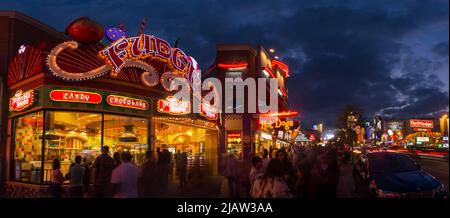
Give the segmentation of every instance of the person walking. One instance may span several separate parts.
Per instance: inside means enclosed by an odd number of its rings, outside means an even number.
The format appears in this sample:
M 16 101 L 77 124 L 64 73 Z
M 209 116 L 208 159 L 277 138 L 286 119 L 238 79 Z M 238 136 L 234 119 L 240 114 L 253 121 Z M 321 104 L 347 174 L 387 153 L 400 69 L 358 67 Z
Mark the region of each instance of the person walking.
M 339 175 L 337 171 L 330 165 L 330 161 L 327 157 L 325 153 L 317 157 L 317 162 L 313 168 L 311 173 L 310 192 L 310 198 L 336 198 L 336 192 L 338 179 Z
M 104 145 L 101 149 L 102 154 L 96 158 L 93 164 L 92 169 L 92 173 L 94 176 L 94 197 L 99 198 L 111 197 L 112 192 L 111 181 L 111 175 L 114 168 L 114 160 L 108 155 L 109 151 L 109 147 Z
M 293 189 L 293 193 L 295 198 L 307 199 L 309 197 L 310 179 L 310 166 L 307 161 L 300 161 L 296 167 L 296 170 L 297 180 L 295 184 Z
M 89 187 L 91 182 L 91 165 L 88 161 L 86 157 L 83 157 L 83 162 L 82 166 L 84 167 L 85 171 L 83 178 L 83 190 L 86 195 L 89 191 Z
M 114 152 L 113 155 L 114 164 L 114 168 L 118 167 L 121 163 L 121 156 L 119 152 Z
M 187 169 L 187 154 L 186 152 L 182 152 L 182 153 L 179 151 L 176 157 L 176 163 L 177 173 L 179 180 L 180 184 L 180 188 L 182 188 L 186 185 Z
M 160 170 L 161 176 L 161 186 L 163 191 L 167 191 L 168 187 L 169 177 L 171 161 L 171 153 L 167 150 L 169 149 L 164 148 L 159 154 L 158 161 L 158 166 Z
M 51 183 L 49 187 L 51 192 L 51 196 L 54 198 L 62 198 L 62 184 L 64 181 L 65 180 L 63 175 L 60 169 L 60 163 L 59 159 L 55 158 L 53 161 L 52 166 L 52 178 Z
M 252 163 L 252 167 L 250 171 L 249 178 L 250 185 L 250 189 L 251 191 L 251 187 L 258 176 L 260 176 L 264 174 L 263 169 L 263 159 L 262 159 L 258 156 L 254 156 L 251 161 Z
M 282 164 L 283 177 L 286 182 L 291 189 L 292 189 L 295 183 L 296 178 L 295 177 L 292 163 L 290 161 L 287 156 L 287 152 L 283 149 L 279 149 L 276 153 L 276 158 L 280 160 Z
M 138 189 L 140 197 L 148 198 L 151 197 L 155 197 L 158 193 L 159 188 L 158 185 L 159 178 L 158 177 L 158 170 L 156 165 L 156 161 L 155 159 L 152 151 L 147 151 L 145 155 L 145 162 L 141 165 L 138 180 Z
M 262 169 L 263 172 L 264 174 L 270 161 L 269 155 L 269 151 L 266 149 L 264 149 L 263 152 L 262 161 L 263 163 L 262 166 L 263 164 Z
M 235 154 L 230 153 L 225 161 L 225 168 L 223 174 L 227 179 L 229 192 L 231 198 L 238 198 L 239 196 L 238 183 L 238 164 L 237 160 L 234 155 Z
M 251 191 L 251 198 L 292 198 L 292 194 L 287 184 L 284 179 L 283 170 L 283 166 L 282 162 L 278 159 L 271 159 L 266 172 L 262 177 L 256 179 L 253 184 Z
M 69 183 L 70 184 L 69 195 L 70 198 L 82 198 L 83 196 L 83 179 L 85 172 L 85 168 L 81 164 L 82 157 L 78 155 L 78 156 L 75 157 L 75 163 L 70 167 L 68 175 Z
M 122 152 L 121 157 L 122 163 L 118 167 L 113 170 L 111 178 L 112 189 L 113 197 L 116 198 L 138 198 L 138 169 L 135 164 L 131 162 L 133 156 L 128 152 Z

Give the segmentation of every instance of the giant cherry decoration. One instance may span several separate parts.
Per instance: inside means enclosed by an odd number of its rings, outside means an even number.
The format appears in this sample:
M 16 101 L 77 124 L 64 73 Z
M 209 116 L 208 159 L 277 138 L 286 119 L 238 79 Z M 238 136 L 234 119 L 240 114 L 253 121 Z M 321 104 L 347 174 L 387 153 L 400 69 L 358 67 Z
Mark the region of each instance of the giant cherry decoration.
M 71 22 L 67 27 L 65 33 L 71 37 L 71 38 L 77 42 L 88 45 L 95 44 L 101 41 L 104 35 L 104 31 L 102 26 L 96 22 L 87 17 L 81 17 Z

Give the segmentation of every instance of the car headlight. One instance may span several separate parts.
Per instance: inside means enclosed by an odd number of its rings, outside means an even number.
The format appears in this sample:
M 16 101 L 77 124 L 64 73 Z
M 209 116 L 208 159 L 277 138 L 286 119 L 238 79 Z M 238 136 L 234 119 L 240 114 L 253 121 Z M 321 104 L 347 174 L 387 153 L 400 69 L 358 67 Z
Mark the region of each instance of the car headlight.
M 443 184 L 441 184 L 438 188 L 434 190 L 434 197 L 448 198 L 446 197 L 448 197 L 448 193 Z
M 377 190 L 377 196 L 380 198 L 400 198 L 405 196 L 401 193 L 392 192 L 388 191 L 381 190 Z

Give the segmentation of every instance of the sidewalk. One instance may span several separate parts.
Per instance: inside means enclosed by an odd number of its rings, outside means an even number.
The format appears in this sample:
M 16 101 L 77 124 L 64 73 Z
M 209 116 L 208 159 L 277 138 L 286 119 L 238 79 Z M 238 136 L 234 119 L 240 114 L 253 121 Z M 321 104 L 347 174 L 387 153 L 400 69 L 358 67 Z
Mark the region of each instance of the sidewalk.
M 216 176 L 204 176 L 206 177 L 193 179 L 188 182 L 186 186 L 180 189 L 178 180 L 171 179 L 169 183 L 168 192 L 163 194 L 158 197 L 167 198 L 216 198 L 220 196 L 221 187 L 222 181 L 222 177 Z
M 355 195 L 355 186 L 353 176 L 353 168 L 352 164 L 348 163 L 344 164 L 340 164 L 340 176 L 338 184 L 337 193 L 337 198 L 352 198 L 359 197 Z
M 191 180 L 185 188 L 180 188 L 177 180 L 171 180 L 169 184 L 168 192 L 161 195 L 160 197 L 167 198 L 230 198 L 229 194 L 227 180 L 224 176 L 206 176 L 205 177 Z M 355 187 L 353 175 L 353 165 L 349 163 L 345 164 L 340 164 L 340 176 L 337 191 L 337 198 L 355 198 L 359 197 L 355 192 Z M 245 196 L 245 193 L 243 193 L 243 189 L 241 187 L 241 196 Z

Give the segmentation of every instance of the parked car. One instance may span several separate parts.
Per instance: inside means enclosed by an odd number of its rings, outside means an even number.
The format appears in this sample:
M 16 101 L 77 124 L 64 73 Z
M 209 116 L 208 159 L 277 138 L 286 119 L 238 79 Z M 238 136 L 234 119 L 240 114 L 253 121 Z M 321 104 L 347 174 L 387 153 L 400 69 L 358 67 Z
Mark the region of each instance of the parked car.
M 391 152 L 375 152 L 362 155 L 356 162 L 354 172 L 355 183 L 358 191 L 363 192 L 371 197 L 384 198 L 448 198 L 448 193 L 445 189 L 444 185 L 437 180 L 433 176 L 421 169 L 420 165 L 413 161 L 408 155 Z

